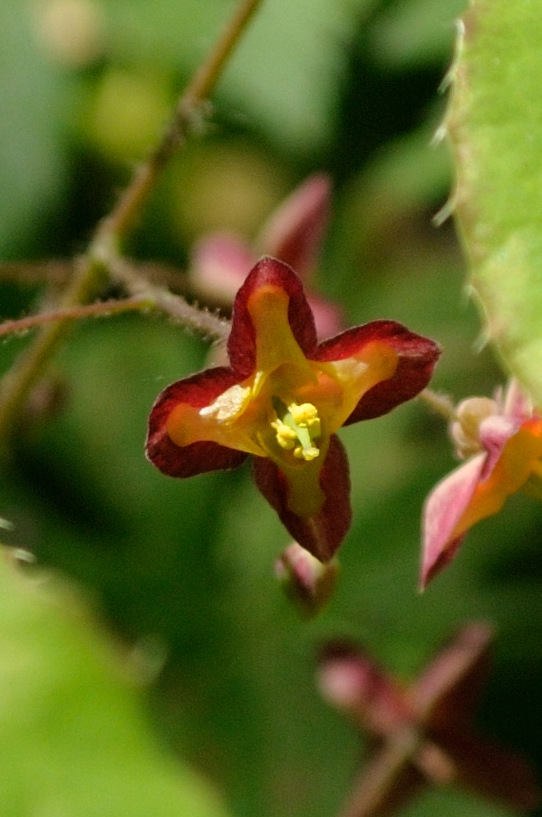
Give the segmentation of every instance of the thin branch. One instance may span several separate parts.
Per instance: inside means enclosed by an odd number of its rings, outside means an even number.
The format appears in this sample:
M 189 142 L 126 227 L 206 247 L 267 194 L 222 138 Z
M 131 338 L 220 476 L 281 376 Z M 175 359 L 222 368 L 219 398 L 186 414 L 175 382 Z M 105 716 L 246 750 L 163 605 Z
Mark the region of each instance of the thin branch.
M 146 276 L 138 271 L 138 267 L 119 257 L 114 260 L 111 271 L 117 281 L 135 298 L 143 298 L 152 304 L 154 308 L 165 313 L 187 328 L 205 336 L 220 339 L 225 339 L 229 333 L 230 325 L 229 321 L 205 309 L 201 309 L 188 303 L 182 296 L 172 293 L 168 289 L 152 284 Z
M 118 257 L 111 262 L 110 275 L 132 296 L 124 299 L 111 299 L 83 306 L 79 305 L 28 316 L 19 319 L 7 320 L 0 324 L 0 337 L 29 330 L 54 321 L 75 320 L 93 316 L 107 316 L 130 310 L 155 310 L 163 313 L 190 330 L 209 338 L 226 339 L 231 324 L 227 318 L 218 313 L 231 311 L 231 304 L 208 300 L 204 305 L 188 303 L 184 294 L 191 294 L 193 299 L 197 301 L 198 294 L 188 278 L 175 267 L 166 264 L 146 261 L 141 262 Z M 0 278 L 5 270 L 7 278 L 12 277 L 18 281 L 22 278 L 26 284 L 35 284 L 46 279 L 51 283 L 49 272 L 53 271 L 58 279 L 67 277 L 67 272 L 73 266 L 73 262 L 55 262 L 42 261 L 0 265 Z
M 57 260 L 46 260 L 15 262 L 6 262 L 0 263 L 0 280 L 4 282 L 13 282 L 17 284 L 31 287 L 43 284 L 52 284 L 56 286 L 65 285 L 69 280 L 73 272 L 74 263 L 73 259 L 63 259 Z
M 424 402 L 434 411 L 442 416 L 447 422 L 453 422 L 456 418 L 456 410 L 452 401 L 447 395 L 439 394 L 429 389 L 424 389 L 417 397 Z
M 67 259 L 48 259 L 0 262 L 0 281 L 13 283 L 20 286 L 33 287 L 47 284 L 60 287 L 68 283 L 73 273 L 75 263 L 73 258 Z M 139 273 L 153 284 L 169 288 L 173 291 L 183 294 L 193 293 L 194 288 L 192 282 L 188 276 L 176 266 L 164 262 L 131 260 L 131 264 Z
M 89 317 L 101 317 L 131 311 L 138 311 L 153 308 L 154 303 L 143 297 L 132 297 L 126 299 L 118 300 L 114 299 L 83 306 L 75 306 L 67 309 L 30 315 L 24 318 L 6 321 L 0 324 L 0 337 L 27 331 L 53 321 L 74 321 Z
M 214 89 L 234 47 L 239 40 L 248 22 L 260 5 L 261 0 L 241 0 L 228 24 L 179 101 L 174 117 L 158 147 L 136 173 L 110 214 L 99 223 L 85 255 L 78 260 L 74 274 L 59 301 L 59 311 L 69 310 L 76 306 L 90 303 L 97 297 L 108 278 L 111 265 L 116 256 L 119 240 L 133 224 L 143 203 L 162 170 L 178 148 L 183 145 L 207 98 Z M 7 439 L 19 416 L 30 391 L 67 332 L 72 319 L 62 319 L 44 325 L 34 340 L 3 379 L 0 395 L 0 449 L 6 445 Z
M 369 762 L 354 784 L 353 789 L 338 817 L 370 817 L 394 812 L 406 799 L 402 790 L 403 785 L 410 786 L 409 780 L 408 767 L 420 743 L 420 735 L 411 727 L 407 726 L 391 740 L 381 748 L 373 760 Z
M 175 153 L 185 142 L 192 129 L 200 119 L 204 104 L 214 89 L 233 49 L 262 0 L 242 0 L 205 61 L 199 69 L 179 100 L 173 117 L 158 146 L 145 163 L 136 171 L 132 180 L 110 215 L 102 221 L 96 238 L 99 242 L 103 237 L 120 236 L 134 223 L 143 202 L 154 185 L 159 174 Z

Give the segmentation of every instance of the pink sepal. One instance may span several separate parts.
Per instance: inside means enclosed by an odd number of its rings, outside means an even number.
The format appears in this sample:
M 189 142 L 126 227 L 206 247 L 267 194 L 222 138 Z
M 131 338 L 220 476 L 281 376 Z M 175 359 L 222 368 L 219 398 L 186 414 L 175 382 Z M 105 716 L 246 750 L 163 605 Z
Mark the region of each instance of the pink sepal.
M 482 480 L 487 478 L 492 472 L 498 460 L 502 454 L 504 447 L 507 442 L 519 429 L 521 422 L 519 419 L 515 420 L 506 416 L 498 415 L 492 415 L 480 423 L 479 430 L 479 437 L 480 443 L 486 451 L 486 459 L 481 476 Z
M 191 275 L 196 285 L 198 294 L 204 295 L 230 304 L 254 262 L 254 256 L 249 246 L 232 233 L 221 232 L 211 234 L 201 239 L 194 245 L 191 255 Z
M 430 580 L 453 559 L 463 539 L 466 532 L 452 538 L 454 530 L 470 502 L 484 470 L 486 454 L 480 453 L 456 469 L 436 486 L 427 499 L 423 511 L 423 544 L 421 578 L 421 589 L 425 588 Z
M 277 257 L 295 269 L 304 283 L 308 284 L 317 265 L 318 257 L 328 219 L 331 194 L 331 180 L 326 174 L 315 174 L 307 179 L 288 196 L 271 216 L 256 241 L 256 245 L 263 253 Z

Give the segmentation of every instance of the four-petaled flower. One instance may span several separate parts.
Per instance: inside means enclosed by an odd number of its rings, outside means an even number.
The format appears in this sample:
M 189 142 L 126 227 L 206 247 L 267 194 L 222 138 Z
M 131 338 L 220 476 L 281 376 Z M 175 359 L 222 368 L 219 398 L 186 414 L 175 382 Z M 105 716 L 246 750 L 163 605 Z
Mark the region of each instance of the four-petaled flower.
M 529 400 L 516 381 L 512 380 L 504 398 L 499 393 L 493 401 L 487 398 L 469 398 L 458 406 L 451 430 L 459 456 L 470 458 L 436 486 L 427 499 L 423 515 L 423 544 L 421 582 L 422 588 L 453 559 L 467 532 L 477 522 L 500 511 L 509 496 L 523 488 L 541 496 L 542 458 L 542 414 L 533 408 Z
M 439 354 L 438 345 L 394 322 L 382 320 L 353 328 L 318 344 L 313 316 L 298 276 L 284 263 L 266 256 L 253 268 L 236 296 L 228 345 L 230 365 L 211 368 L 170 385 L 159 396 L 150 415 L 146 454 L 162 472 L 175 477 L 187 477 L 207 471 L 237 467 L 251 454 L 254 458 L 254 477 L 258 487 L 295 540 L 323 562 L 331 558 L 346 535 L 351 521 L 348 464 L 345 452 L 335 432 L 344 425 L 379 416 L 418 394 L 427 384 Z

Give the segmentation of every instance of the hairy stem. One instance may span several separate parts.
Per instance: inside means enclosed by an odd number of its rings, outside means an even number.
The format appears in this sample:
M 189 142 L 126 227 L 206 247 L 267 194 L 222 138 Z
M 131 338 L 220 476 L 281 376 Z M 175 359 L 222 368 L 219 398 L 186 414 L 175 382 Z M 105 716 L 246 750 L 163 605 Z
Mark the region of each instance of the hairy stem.
M 172 120 L 157 148 L 140 167 L 108 216 L 99 223 L 85 255 L 79 259 L 73 276 L 61 297 L 58 306 L 59 313 L 90 302 L 97 296 L 108 277 L 111 266 L 118 254 L 119 241 L 134 223 L 143 204 L 161 172 L 178 148 L 182 146 L 198 118 L 206 99 L 214 89 L 233 49 L 240 38 L 248 22 L 260 4 L 262 0 L 242 0 L 209 54 L 180 98 Z M 4 449 L 30 392 L 71 325 L 73 319 L 65 317 L 43 326 L 31 344 L 4 378 L 0 391 L 0 450 Z
M 175 153 L 185 142 L 191 130 L 200 118 L 204 104 L 216 85 L 232 51 L 262 0 L 242 0 L 205 61 L 196 72 L 192 80 L 180 98 L 171 121 L 160 142 L 147 161 L 135 173 L 131 182 L 119 199 L 116 206 L 109 216 L 103 220 L 98 230 L 97 238 L 123 235 L 128 227 L 132 225 L 144 200 L 155 183 L 161 171 Z
M 0 338 L 11 334 L 24 332 L 54 321 L 71 321 L 89 317 L 107 316 L 128 311 L 137 311 L 152 308 L 154 303 L 142 297 L 133 297 L 121 300 L 108 300 L 84 306 L 76 306 L 62 310 L 40 313 L 19 319 L 6 321 L 0 324 Z
M 190 304 L 181 296 L 173 293 L 161 286 L 153 285 L 147 277 L 124 259 L 119 257 L 114 260 L 111 270 L 116 280 L 130 293 L 133 298 L 142 298 L 155 309 L 162 312 L 192 331 L 205 336 L 222 340 L 227 337 L 230 327 L 230 322 L 205 309 L 201 309 Z
M 417 397 L 424 402 L 434 411 L 442 416 L 446 420 L 449 422 L 453 422 L 456 418 L 456 410 L 452 401 L 447 395 L 439 394 L 429 389 L 424 389 Z

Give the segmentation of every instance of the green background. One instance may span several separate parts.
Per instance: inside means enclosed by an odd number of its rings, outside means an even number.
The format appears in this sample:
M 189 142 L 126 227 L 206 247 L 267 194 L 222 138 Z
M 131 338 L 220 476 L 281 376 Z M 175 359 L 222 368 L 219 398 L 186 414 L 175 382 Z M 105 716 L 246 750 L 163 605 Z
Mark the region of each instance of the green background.
M 80 323 L 55 359 L 45 391 L 56 396 L 26 418 L 0 478 L 0 514 L 14 524 L 3 540 L 35 554 L 39 565 L 28 570 L 31 593 L 6 571 L 0 609 L 0 690 L 2 699 L 13 703 L 0 705 L 0 752 L 10 763 L 0 785 L 3 815 L 146 815 L 322 817 L 336 814 L 367 747 L 360 735 L 321 700 L 314 684 L 315 652 L 327 638 L 352 637 L 408 681 L 460 622 L 487 618 L 497 625 L 494 669 L 479 715 L 480 729 L 542 764 L 540 681 L 542 646 L 540 506 L 515 496 L 500 515 L 474 528 L 456 561 L 421 597 L 417 592 L 420 516 L 425 494 L 455 465 L 443 421 L 417 401 L 341 432 L 351 464 L 354 522 L 340 554 L 341 578 L 331 605 L 313 622 L 300 621 L 274 579 L 274 563 L 289 538 L 251 481 L 249 469 L 175 482 L 156 472 L 142 454 L 150 405 L 164 385 L 205 365 L 206 346 L 165 320 L 134 315 Z M 440 86 L 452 56 L 455 20 L 463 4 L 449 0 L 346 0 L 342 2 L 267 0 L 221 81 L 210 126 L 168 169 L 127 249 L 137 257 L 164 260 L 183 269 L 192 241 L 212 229 L 229 228 L 250 239 L 274 206 L 310 172 L 326 170 L 334 180 L 333 213 L 318 272 L 320 290 L 343 304 L 348 324 L 389 317 L 441 342 L 444 352 L 432 385 L 457 399 L 491 392 L 504 378 L 488 346 L 479 351 L 482 325 L 464 290 L 466 266 L 450 220 L 437 228 L 431 220 L 447 200 L 453 176 L 446 145 L 430 143 L 446 109 Z M 166 121 L 171 104 L 233 7 L 229 0 L 109 0 L 91 5 L 98 16 L 93 58 L 67 58 L 46 26 L 52 3 L 2 3 L 0 73 L 0 253 L 5 260 L 65 257 L 78 252 Z M 425 793 L 404 814 L 497 817 L 503 809 L 454 788 Z M 19 317 L 41 304 L 46 288 L 6 274 L 0 284 L 2 317 Z M 52 567 L 81 587 L 84 603 L 44 583 L 40 574 Z M 0 363 L 4 371 L 29 338 L 17 335 L 0 346 Z

